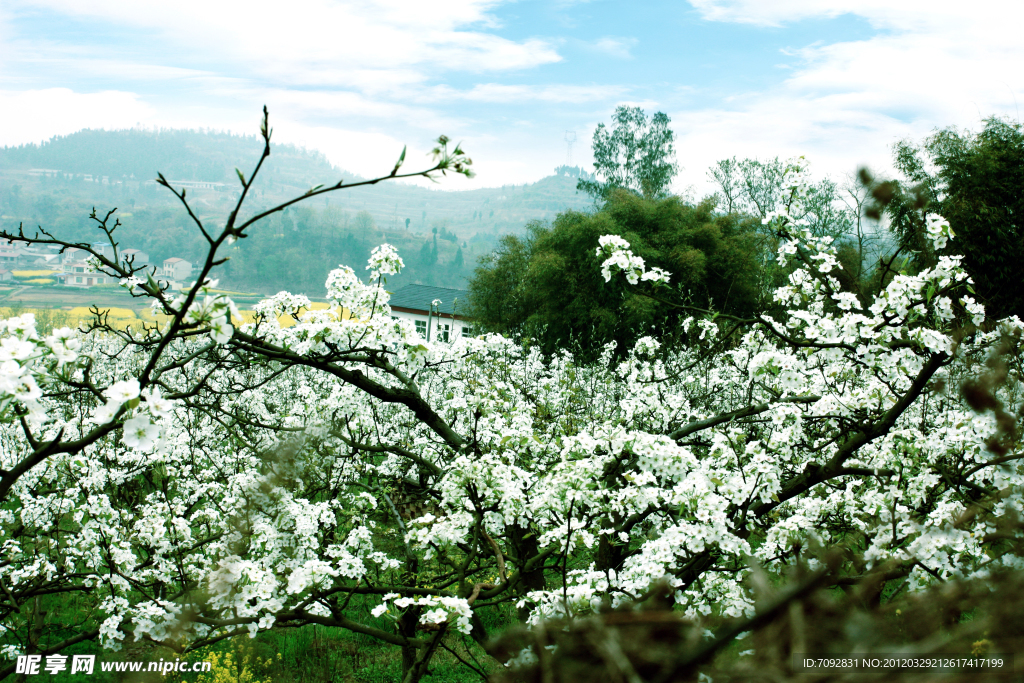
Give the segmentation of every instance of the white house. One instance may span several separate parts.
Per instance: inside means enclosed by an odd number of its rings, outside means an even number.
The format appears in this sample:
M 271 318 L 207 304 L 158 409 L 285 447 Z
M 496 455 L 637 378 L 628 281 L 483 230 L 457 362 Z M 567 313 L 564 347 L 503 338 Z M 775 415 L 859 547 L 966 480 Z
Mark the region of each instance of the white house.
M 173 187 L 183 189 L 208 189 L 219 190 L 225 187 L 225 183 L 218 182 L 202 181 L 170 180 L 169 182 Z
M 191 276 L 192 269 L 192 264 L 180 258 L 173 257 L 164 260 L 159 275 L 161 278 L 172 281 L 182 282 Z
M 390 303 L 393 318 L 413 320 L 417 332 L 428 341 L 439 341 L 452 342 L 460 336 L 473 336 L 475 332 L 472 322 L 461 313 L 468 309 L 469 292 L 465 290 L 419 285 L 408 285 L 392 293 Z M 431 305 L 436 300 L 440 300 L 439 304 Z
M 65 286 L 80 287 L 90 287 L 94 285 L 107 284 L 116 284 L 118 279 L 92 269 L 86 260 L 64 262 L 63 273 L 58 276 L 58 280 L 62 281 Z
M 94 252 L 106 257 L 112 258 L 114 249 L 109 241 L 98 241 L 92 243 L 90 245 Z

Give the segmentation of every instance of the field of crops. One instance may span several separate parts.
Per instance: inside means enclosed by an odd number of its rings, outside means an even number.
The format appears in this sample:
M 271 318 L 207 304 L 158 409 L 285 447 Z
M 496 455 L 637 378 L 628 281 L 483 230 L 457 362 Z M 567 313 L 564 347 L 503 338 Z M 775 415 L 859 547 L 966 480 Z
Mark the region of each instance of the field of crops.
M 78 306 L 67 308 L 49 308 L 14 305 L 0 308 L 0 317 L 4 318 L 31 313 L 35 316 L 38 330 L 43 333 L 62 327 L 76 327 L 95 319 L 95 315 L 89 306 Z M 125 307 L 108 307 L 102 306 L 98 309 L 103 312 L 109 324 L 119 328 L 125 327 L 140 328 L 145 324 L 161 323 L 169 318 L 165 315 L 154 314 L 148 309 L 135 310 Z M 239 310 L 243 319 L 233 321 L 237 324 L 252 322 L 256 316 L 253 310 Z M 281 316 L 278 322 L 284 327 L 294 326 L 295 322 L 291 317 Z M 329 307 L 327 303 L 313 302 L 310 307 L 314 310 L 323 310 Z M 344 315 L 347 317 L 347 309 Z

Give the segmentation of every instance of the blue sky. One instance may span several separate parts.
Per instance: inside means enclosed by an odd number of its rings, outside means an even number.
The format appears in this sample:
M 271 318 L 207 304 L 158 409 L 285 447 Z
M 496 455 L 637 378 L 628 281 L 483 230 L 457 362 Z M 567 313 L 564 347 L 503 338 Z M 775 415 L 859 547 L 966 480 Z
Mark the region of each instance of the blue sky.
M 1024 43 L 1018 36 L 1024 12 L 1008 3 L 907 0 L 699 0 L 669 2 L 540 0 L 356 1 L 307 0 L 295 11 L 276 1 L 181 0 L 173 5 L 121 0 L 6 0 L 0 8 L 0 145 L 31 143 L 84 128 L 187 127 L 255 133 L 261 105 L 269 105 L 277 140 L 321 150 L 338 166 L 364 174 L 386 171 L 406 142 L 413 162 L 440 132 L 462 141 L 477 164 L 477 180 L 453 179 L 444 186 L 453 189 L 535 181 L 566 160 L 565 131 L 575 131 L 574 163 L 590 164 L 590 136 L 620 103 L 668 113 L 676 130 L 680 171 L 675 190 L 699 195 L 708 190 L 706 167 L 723 157 L 808 156 L 816 173 L 840 178 L 863 164 L 885 171 L 892 142 L 950 125 L 977 128 L 983 117 L 995 114 L 1017 119 L 1017 94 L 1024 95 Z

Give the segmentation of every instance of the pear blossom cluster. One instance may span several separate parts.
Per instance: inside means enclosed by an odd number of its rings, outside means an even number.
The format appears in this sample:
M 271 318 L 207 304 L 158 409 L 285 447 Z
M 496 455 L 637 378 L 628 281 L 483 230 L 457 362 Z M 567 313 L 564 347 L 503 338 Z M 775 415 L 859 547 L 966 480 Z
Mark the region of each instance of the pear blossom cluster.
M 26 418 L 35 425 L 45 421 L 45 410 L 40 401 L 42 393 L 39 383 L 52 373 L 64 371 L 65 365 L 76 362 L 82 344 L 73 331 L 68 328 L 61 328 L 42 338 L 36 333 L 34 314 L 27 314 L 0 321 L 0 399 L 0 423 L 11 419 L 19 407 Z
M 425 626 L 439 626 L 443 624 L 450 624 L 453 629 L 468 636 L 472 629 L 472 612 L 468 601 L 464 599 L 444 596 L 426 596 L 417 598 L 403 597 L 396 593 L 391 593 L 384 596 L 382 604 L 370 611 L 375 618 L 390 612 L 388 605 L 389 601 L 395 608 L 402 610 L 413 606 L 424 608 L 420 615 L 418 623 Z
M 374 248 L 370 255 L 369 262 L 366 269 L 370 271 L 370 279 L 375 280 L 383 276 L 393 275 L 399 273 L 404 266 L 404 262 L 398 254 L 397 250 L 391 245 L 385 243 Z
M 602 275 L 606 282 L 611 280 L 614 273 L 622 272 L 629 283 L 634 285 L 641 281 L 649 281 L 657 283 L 666 283 L 670 280 L 668 273 L 661 268 L 655 267 L 648 270 L 645 265 L 644 259 L 632 253 L 629 243 L 622 238 L 614 235 L 604 235 L 599 240 L 599 246 L 596 251 L 597 256 L 607 256 L 606 260 L 602 264 Z
M 26 437 L 22 416 L 48 439 L 78 439 L 85 445 L 50 454 L 12 482 L 0 511 L 0 585 L 13 596 L 32 596 L 40 584 L 90 603 L 100 643 L 113 650 L 146 638 L 188 650 L 230 635 L 312 623 L 352 629 L 422 653 L 446 630 L 473 635 L 475 613 L 505 602 L 527 612 L 530 625 L 549 618 L 575 618 L 642 597 L 656 581 L 668 584 L 678 609 L 693 619 L 751 616 L 755 607 L 746 580 L 752 561 L 781 577 L 797 563 L 816 564 L 813 549 L 858 541 L 864 557 L 841 568 L 844 576 L 897 567 L 908 591 L 951 578 L 982 577 L 999 568 L 1024 568 L 1024 557 L 991 540 L 1003 521 L 1023 514 L 1024 472 L 1019 460 L 998 461 L 988 446 L 999 427 L 993 414 L 972 412 L 956 389 L 1024 330 L 1020 320 L 988 321 L 956 256 L 916 275 L 901 274 L 868 306 L 838 287 L 835 247 L 788 219 L 806 184 L 806 164 L 796 163 L 787 179 L 788 209 L 771 218 L 782 233 L 779 260 L 793 259 L 793 273 L 774 295 L 786 312 L 734 330 L 707 316 L 684 320 L 685 344 L 676 346 L 645 336 L 621 357 L 609 346 L 598 363 L 582 365 L 567 351 L 546 358 L 537 348 L 495 334 L 426 343 L 407 321 L 392 319 L 383 280 L 403 266 L 395 250 L 384 244 L 371 255 L 367 282 L 342 265 L 326 281 L 327 309 L 311 310 L 309 298 L 282 292 L 260 303 L 251 323 L 211 283 L 169 303 L 192 333 L 169 340 L 160 363 L 141 351 L 167 330 L 139 340 L 109 333 L 60 330 L 41 335 L 30 315 L 0 322 L 0 466 L 7 473 L 42 447 Z M 668 282 L 668 273 L 647 267 L 620 236 L 601 237 L 602 273 L 641 287 Z M 8 654 L 21 653 L 29 624 L 21 611 L 0 607 L 0 643 Z M 1018 406 L 1024 393 L 1014 377 L 995 389 L 1004 405 Z M 938 218 L 928 228 L 936 246 L 953 236 Z

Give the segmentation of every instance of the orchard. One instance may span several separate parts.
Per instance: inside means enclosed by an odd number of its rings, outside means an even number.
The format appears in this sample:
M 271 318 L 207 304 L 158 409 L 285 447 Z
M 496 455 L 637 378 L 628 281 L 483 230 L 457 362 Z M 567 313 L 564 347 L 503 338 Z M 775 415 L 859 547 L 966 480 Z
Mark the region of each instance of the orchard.
M 312 310 L 308 298 L 283 292 L 260 303 L 248 324 L 210 276 L 232 243 L 259 229 L 258 220 L 306 198 L 351 187 L 343 183 L 313 189 L 291 202 L 243 219 L 247 193 L 270 151 L 270 130 L 263 121 L 264 153 L 224 227 L 214 229 L 191 214 L 209 249 L 194 287 L 175 294 L 117 254 L 116 220 L 98 215 L 96 223 L 116 252 L 110 257 L 45 232 L 1 235 L 16 242 L 57 244 L 91 250 L 99 268 L 151 303 L 164 322 L 144 329 L 118 329 L 99 312 L 83 330 L 38 331 L 30 314 L 0 322 L 0 642 L 8 659 L 27 653 L 51 654 L 88 639 L 114 651 L 134 642 L 153 642 L 185 654 L 238 635 L 311 624 L 365 634 L 402 651 L 404 681 L 420 681 L 437 653 L 457 640 L 487 643 L 483 613 L 496 610 L 531 627 L 642 601 L 661 585 L 681 616 L 713 625 L 757 615 L 749 580 L 755 571 L 786 578 L 794 567 L 826 571 L 825 584 L 840 587 L 878 576 L 878 600 L 952 579 L 982 578 L 1006 569 L 1022 569 L 1020 511 L 1024 471 L 1011 413 L 1020 402 L 1020 319 L 988 320 L 957 257 L 941 257 L 933 268 L 895 276 L 869 305 L 839 287 L 835 248 L 796 220 L 809 181 L 802 161 L 789 164 L 779 210 L 765 220 L 779 240 L 778 263 L 791 266 L 788 283 L 773 294 L 786 314 L 743 318 L 687 306 L 668 272 L 648 268 L 623 239 L 611 235 L 600 242 L 604 278 L 624 278 L 636 291 L 687 312 L 680 344 L 645 336 L 624 353 L 609 347 L 597 363 L 579 364 L 567 351 L 545 356 L 535 345 L 494 335 L 426 343 L 409 322 L 390 317 L 386 281 L 404 265 L 393 247 L 381 244 L 362 273 L 341 265 L 326 280 L 327 309 Z M 469 160 L 442 137 L 430 170 L 401 174 L 404 155 L 387 178 L 469 172 Z M 42 615 L 66 600 L 79 605 L 80 624 L 51 624 Z M 956 239 L 941 216 L 921 217 L 936 248 Z

